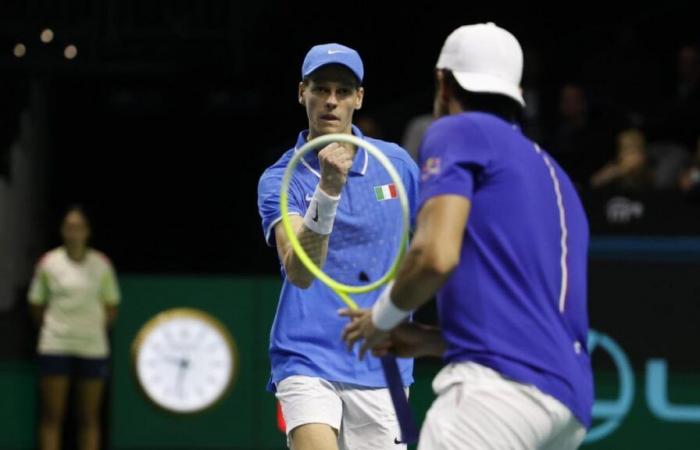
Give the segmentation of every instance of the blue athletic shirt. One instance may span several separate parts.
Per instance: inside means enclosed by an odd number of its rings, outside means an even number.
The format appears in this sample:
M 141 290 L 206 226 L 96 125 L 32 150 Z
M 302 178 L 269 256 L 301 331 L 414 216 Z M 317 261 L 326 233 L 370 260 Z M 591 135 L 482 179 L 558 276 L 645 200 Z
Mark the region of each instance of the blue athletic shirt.
M 341 332 L 349 320 L 338 316 L 338 309 L 345 306 L 336 294 L 321 282 L 316 279 L 306 291 L 289 282 L 281 265 L 283 283 L 276 314 L 271 331 L 269 352 L 272 372 L 268 389 L 274 391 L 276 383 L 291 375 L 305 375 L 367 387 L 386 387 L 380 359 L 369 355 L 359 362 L 357 345 L 350 353 L 341 338 Z M 345 278 L 339 263 L 359 254 L 369 262 L 363 271 L 369 281 L 374 281 L 386 272 L 393 261 L 392 250 L 386 246 L 400 230 L 376 222 L 373 217 L 353 207 L 353 199 L 378 202 L 373 187 L 391 184 L 391 179 L 378 162 L 368 157 L 366 150 L 359 148 L 355 158 L 339 204 L 329 245 L 324 271 L 341 282 Z M 307 130 L 300 132 L 295 147 L 289 150 L 262 174 L 258 186 L 258 205 L 266 241 L 271 246 L 275 245 L 274 227 L 280 221 L 279 195 L 283 173 L 294 153 L 306 143 L 308 134 Z M 289 213 L 304 215 L 321 176 L 317 154 L 312 151 L 298 164 L 290 185 Z M 417 202 L 418 167 L 407 152 L 395 144 L 363 136 L 360 130 L 353 126 L 352 130 L 354 135 L 373 144 L 387 156 L 399 173 L 406 190 L 413 218 Z M 404 384 L 408 387 L 412 382 L 413 359 L 397 359 Z M 361 308 L 370 308 L 382 289 L 370 293 L 351 296 Z M 382 202 L 384 206 L 401 210 L 397 198 Z M 363 239 L 342 240 L 342 233 L 351 233 Z M 352 274 L 356 281 L 359 274 Z M 368 254 L 368 246 L 374 250 Z M 361 180 L 357 177 L 372 177 Z
M 427 130 L 420 151 L 421 179 L 419 209 L 429 198 L 452 193 L 471 200 L 471 209 L 463 240 L 458 266 L 436 296 L 442 332 L 447 343 L 444 359 L 447 363 L 470 361 L 492 368 L 507 378 L 536 387 L 566 405 L 583 425 L 590 427 L 593 398 L 593 385 L 590 361 L 586 346 L 588 329 L 587 306 L 587 255 L 589 236 L 588 223 L 580 200 L 569 177 L 550 156 L 522 134 L 518 127 L 490 114 L 469 112 L 440 118 Z

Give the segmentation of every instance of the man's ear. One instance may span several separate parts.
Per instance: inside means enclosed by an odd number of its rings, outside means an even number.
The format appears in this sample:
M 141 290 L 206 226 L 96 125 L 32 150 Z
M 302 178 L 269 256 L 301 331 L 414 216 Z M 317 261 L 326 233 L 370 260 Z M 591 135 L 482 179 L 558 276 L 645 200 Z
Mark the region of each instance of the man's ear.
M 357 88 L 357 91 L 355 105 L 355 110 L 359 110 L 362 108 L 364 95 L 364 88 L 361 86 Z
M 302 105 L 304 105 L 304 100 L 303 96 L 306 89 L 306 82 L 305 84 L 303 81 L 299 83 L 298 90 L 298 102 Z

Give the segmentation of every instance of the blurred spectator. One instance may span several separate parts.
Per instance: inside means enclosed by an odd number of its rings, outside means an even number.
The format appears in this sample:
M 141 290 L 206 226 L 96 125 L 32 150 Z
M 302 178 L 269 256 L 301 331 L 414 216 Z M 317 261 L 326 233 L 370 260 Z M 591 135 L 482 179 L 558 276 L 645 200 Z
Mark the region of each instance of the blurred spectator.
M 680 175 L 678 181 L 678 185 L 681 190 L 682 191 L 696 198 L 700 197 L 700 136 L 697 140 L 696 151 L 689 165 Z
M 44 450 L 60 450 L 62 429 L 70 383 L 76 381 L 79 450 L 98 450 L 100 443 L 100 410 L 105 380 L 107 376 L 109 351 L 107 329 L 115 319 L 120 296 L 113 268 L 106 256 L 88 246 L 90 227 L 85 213 L 79 207 L 72 207 L 64 216 L 61 230 L 63 245 L 46 253 L 38 263 L 28 296 L 34 318 L 40 329 L 38 346 L 41 402 L 41 416 L 39 430 L 39 449 Z
M 700 52 L 696 46 L 686 45 L 679 50 L 678 57 L 678 78 L 677 91 L 678 99 L 683 100 L 688 99 L 697 94 L 700 87 Z
M 677 56 L 676 81 L 673 92 L 671 92 L 669 101 L 661 107 L 656 118 L 652 118 L 653 130 L 656 139 L 672 140 L 683 144 L 688 148 L 694 148 L 696 138 L 700 132 L 700 51 L 696 45 L 685 45 L 679 49 Z
M 384 134 L 382 129 L 377 120 L 372 116 L 363 114 L 358 117 L 354 120 L 354 124 L 361 130 L 364 135 L 377 139 L 384 139 Z
M 678 188 L 678 179 L 683 169 L 688 166 L 689 159 L 689 152 L 687 148 L 675 142 L 665 141 L 660 142 L 650 142 L 646 147 L 650 165 L 653 169 L 654 175 L 654 188 L 657 190 L 674 190 Z
M 644 135 L 639 129 L 628 129 L 619 133 L 617 137 L 617 157 L 592 175 L 590 182 L 592 189 L 610 188 L 622 192 L 638 192 L 653 188 L 653 177 L 646 151 L 646 144 Z
M 424 114 L 413 117 L 408 123 L 404 131 L 401 143 L 402 147 L 407 150 L 416 162 L 418 158 L 418 150 L 422 141 L 423 135 L 434 119 L 432 113 Z
M 553 132 L 544 141 L 545 147 L 566 171 L 579 189 L 588 185 L 588 181 L 592 174 L 610 159 L 612 152 L 611 146 L 612 138 L 608 131 L 609 127 L 601 120 L 597 120 L 592 113 L 587 96 L 582 86 L 574 83 L 568 83 L 562 87 L 559 97 L 558 117 Z
M 541 120 L 542 107 L 541 72 L 541 59 L 538 51 L 533 46 L 524 45 L 524 60 L 526 63 L 523 68 L 522 87 L 522 95 L 525 102 L 525 107 L 523 111 L 522 124 L 523 133 L 532 140 L 540 143 L 543 137 L 543 132 Z

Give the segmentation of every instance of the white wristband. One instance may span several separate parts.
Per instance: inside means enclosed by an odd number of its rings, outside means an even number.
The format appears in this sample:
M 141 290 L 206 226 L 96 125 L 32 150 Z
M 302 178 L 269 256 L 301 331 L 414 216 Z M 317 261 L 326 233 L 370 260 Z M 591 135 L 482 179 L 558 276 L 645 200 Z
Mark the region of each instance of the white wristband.
M 390 297 L 391 290 L 393 286 L 393 282 L 391 282 L 382 292 L 373 307 L 371 316 L 372 322 L 376 328 L 383 331 L 387 331 L 393 328 L 405 319 L 412 311 L 404 311 L 393 304 Z
M 308 208 L 304 217 L 304 223 L 306 227 L 318 234 L 325 235 L 329 235 L 332 230 L 337 208 L 340 201 L 340 195 L 336 196 L 331 196 L 327 194 L 317 185 Z

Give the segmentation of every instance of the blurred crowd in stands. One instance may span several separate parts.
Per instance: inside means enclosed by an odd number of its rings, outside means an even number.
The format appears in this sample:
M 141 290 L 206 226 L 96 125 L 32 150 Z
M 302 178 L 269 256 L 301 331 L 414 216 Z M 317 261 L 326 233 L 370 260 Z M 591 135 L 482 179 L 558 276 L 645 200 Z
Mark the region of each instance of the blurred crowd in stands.
M 665 91 L 665 100 L 657 105 L 650 105 L 651 114 L 631 110 L 611 115 L 605 107 L 612 102 L 608 99 L 591 98 L 585 85 L 575 82 L 567 82 L 559 89 L 557 113 L 553 122 L 544 125 L 540 113 L 542 103 L 537 86 L 523 82 L 523 93 L 527 104 L 523 119 L 523 131 L 538 142 L 550 153 L 569 174 L 581 192 L 604 190 L 619 193 L 640 193 L 653 190 L 675 190 L 700 199 L 700 49 L 694 45 L 685 45 L 677 50 L 676 86 L 654 87 Z M 415 156 L 423 133 L 432 121 L 431 113 L 414 117 L 408 124 L 404 132 L 402 146 Z M 364 118 L 365 126 L 378 127 L 370 119 Z

